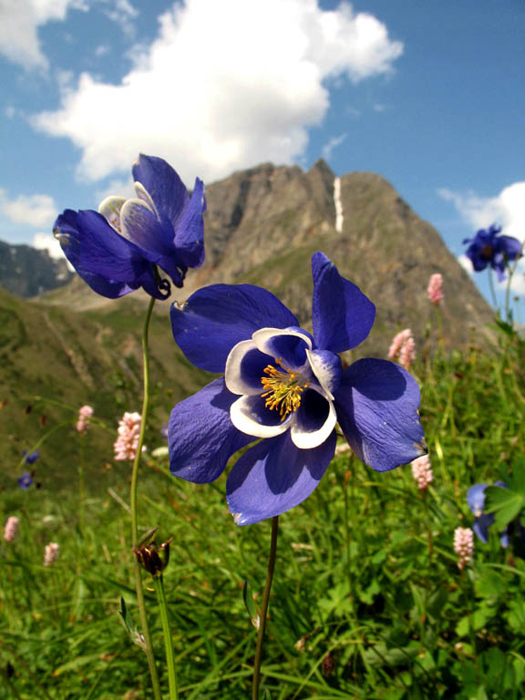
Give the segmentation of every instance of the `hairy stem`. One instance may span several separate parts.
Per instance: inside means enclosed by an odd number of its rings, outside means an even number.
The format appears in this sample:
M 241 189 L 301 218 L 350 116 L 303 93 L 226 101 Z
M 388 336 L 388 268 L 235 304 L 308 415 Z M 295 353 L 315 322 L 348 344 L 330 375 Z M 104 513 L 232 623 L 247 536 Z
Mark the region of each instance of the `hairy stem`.
M 279 516 L 272 517 L 271 541 L 267 575 L 262 602 L 254 663 L 253 684 L 252 700 L 258 700 L 259 696 L 260 676 L 263 645 L 265 633 L 268 607 L 275 565 L 277 544 L 278 528 L 278 522 Z
M 165 650 L 168 670 L 169 692 L 169 696 L 170 700 L 178 700 L 178 693 L 175 664 L 174 651 L 168 616 L 167 604 L 164 587 L 162 574 L 153 578 L 155 588 L 159 605 L 165 645 Z
M 133 466 L 131 484 L 131 495 L 130 499 L 131 509 L 131 520 L 132 530 L 131 534 L 132 544 L 132 549 L 136 549 L 138 542 L 137 488 L 138 482 L 138 475 L 149 405 L 149 354 L 148 347 L 149 325 L 155 300 L 152 296 L 148 307 L 143 329 L 142 339 L 143 361 L 143 383 L 144 387 L 140 431 L 138 444 Z M 155 700 L 162 700 L 158 673 L 155 661 L 145 606 L 144 594 L 142 584 L 142 576 L 140 566 L 135 556 L 133 556 L 136 593 L 142 631 Z

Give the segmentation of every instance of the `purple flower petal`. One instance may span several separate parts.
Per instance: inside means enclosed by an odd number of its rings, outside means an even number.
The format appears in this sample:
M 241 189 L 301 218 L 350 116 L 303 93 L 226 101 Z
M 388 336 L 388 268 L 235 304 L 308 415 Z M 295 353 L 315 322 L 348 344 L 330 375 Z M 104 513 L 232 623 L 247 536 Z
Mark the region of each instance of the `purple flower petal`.
M 375 317 L 375 306 L 355 285 L 341 276 L 333 263 L 322 252 L 315 252 L 312 258 L 312 270 L 314 287 L 312 309 L 312 318 L 315 342 L 318 348 L 340 353 L 357 346 L 367 337 L 373 325 Z
M 165 296 L 158 290 L 153 268 L 132 243 L 124 238 L 111 227 L 103 216 L 94 211 L 79 211 L 66 210 L 57 219 L 54 226 L 54 234 L 60 242 L 63 251 L 70 262 L 87 284 L 98 293 L 109 298 L 117 298 L 143 286 L 157 299 Z
M 491 514 L 483 514 L 480 516 L 475 518 L 473 525 L 473 530 L 480 540 L 486 544 L 488 541 L 489 534 L 489 530 L 490 526 L 494 523 L 494 516 Z
M 303 367 L 307 363 L 306 351 L 312 348 L 312 338 L 300 328 L 295 329 L 287 328 L 283 330 L 273 327 L 261 329 L 253 334 L 253 340 L 261 352 L 265 353 L 273 358 L 281 360 L 284 367 L 294 371 Z
M 230 393 L 225 387 L 223 379 L 216 379 L 194 395 L 176 405 L 171 412 L 168 433 L 171 472 L 176 476 L 195 483 L 207 483 L 215 480 L 221 475 L 230 456 L 255 439 L 238 431 L 231 422 L 229 412 L 231 404 L 237 397 Z
M 246 525 L 279 515 L 295 507 L 307 498 L 317 486 L 333 456 L 335 450 L 336 438 L 335 431 L 325 443 L 314 449 L 308 450 L 300 450 L 294 446 L 288 433 L 273 439 L 263 441 L 246 452 L 233 467 L 227 481 L 227 496 L 228 504 L 237 525 Z
M 206 208 L 206 202 L 204 196 L 204 189 L 203 182 L 198 178 L 196 178 L 194 190 L 191 199 L 176 224 L 175 244 L 177 251 L 179 257 L 185 266 L 191 268 L 197 268 L 203 263 L 205 254 L 204 251 L 204 231 L 203 214 Z
M 472 513 L 478 518 L 484 511 L 485 499 L 485 491 L 487 487 L 487 484 L 476 484 L 469 489 L 467 493 L 467 502 Z
M 357 456 L 367 465 L 378 471 L 386 471 L 410 462 L 426 453 L 423 430 L 419 421 L 418 411 L 420 400 L 419 387 L 411 375 L 400 366 L 388 361 L 375 359 L 362 359 L 355 363 L 343 373 L 343 380 L 341 386 L 335 393 L 336 409 L 339 423 L 350 445 Z
M 142 257 L 159 266 L 170 276 L 177 287 L 182 287 L 185 274 L 187 268 L 183 265 L 174 244 L 174 233 L 172 225 L 166 218 L 159 220 L 141 199 L 127 199 L 122 208 L 120 214 L 123 235 L 140 249 Z
M 192 294 L 182 308 L 172 305 L 171 312 L 171 323 L 175 340 L 187 358 L 198 368 L 214 372 L 223 372 L 230 352 L 237 343 L 250 339 L 255 331 L 270 326 L 281 328 L 298 325 L 297 319 L 274 295 L 262 288 L 250 285 L 230 285 L 218 284 L 203 288 Z
M 152 199 L 158 211 L 162 211 L 173 224 L 177 221 L 183 210 L 190 200 L 186 188 L 175 170 L 164 160 L 160 158 L 141 154 L 132 168 L 132 172 L 134 180 L 141 183 Z

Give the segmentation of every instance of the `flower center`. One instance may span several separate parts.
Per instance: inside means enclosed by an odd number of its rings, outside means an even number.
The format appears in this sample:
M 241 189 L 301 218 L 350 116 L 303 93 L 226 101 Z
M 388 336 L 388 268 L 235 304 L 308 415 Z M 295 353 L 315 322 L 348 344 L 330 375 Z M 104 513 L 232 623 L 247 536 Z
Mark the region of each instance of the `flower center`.
M 490 260 L 492 258 L 493 252 L 493 247 L 488 244 L 484 245 L 481 251 L 481 257 L 486 260 Z
M 297 410 L 301 403 L 301 395 L 305 388 L 309 386 L 310 382 L 305 382 L 300 372 L 295 371 L 285 368 L 281 371 L 272 365 L 269 365 L 262 371 L 269 376 L 261 378 L 261 382 L 265 391 L 262 395 L 265 399 L 265 407 L 270 408 L 272 410 L 278 410 L 281 417 L 281 421 L 284 421 L 288 414 Z M 276 364 L 282 365 L 281 359 L 275 359 Z

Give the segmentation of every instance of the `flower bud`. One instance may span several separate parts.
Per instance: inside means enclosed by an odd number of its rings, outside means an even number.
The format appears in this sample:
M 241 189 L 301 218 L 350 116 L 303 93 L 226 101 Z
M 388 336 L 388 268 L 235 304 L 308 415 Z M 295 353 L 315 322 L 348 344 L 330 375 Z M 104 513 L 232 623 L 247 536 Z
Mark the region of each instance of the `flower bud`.
M 133 551 L 139 563 L 147 572 L 153 576 L 160 576 L 169 563 L 169 558 L 170 544 L 173 538 L 157 546 L 155 542 L 140 546 Z

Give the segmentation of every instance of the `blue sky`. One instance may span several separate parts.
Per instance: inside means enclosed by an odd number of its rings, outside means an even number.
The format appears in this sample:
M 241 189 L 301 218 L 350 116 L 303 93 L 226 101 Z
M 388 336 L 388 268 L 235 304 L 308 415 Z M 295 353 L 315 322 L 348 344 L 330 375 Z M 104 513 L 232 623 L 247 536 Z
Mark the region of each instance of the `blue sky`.
M 0 240 L 47 246 L 54 217 L 64 208 L 95 208 L 106 194 L 131 194 L 130 164 L 139 151 L 167 158 L 191 188 L 196 175 L 209 182 L 260 162 L 297 163 L 306 168 L 323 155 L 337 175 L 356 170 L 375 171 L 386 177 L 418 214 L 436 226 L 455 255 L 462 254 L 462 239 L 495 221 L 521 240 L 525 237 L 524 113 L 525 109 L 525 7 L 523 0 L 444 0 L 438 4 L 411 0 L 357 0 L 351 4 L 320 0 L 148 0 L 20 0 L 0 6 Z M 525 277 L 519 272 L 516 290 L 525 292 Z

